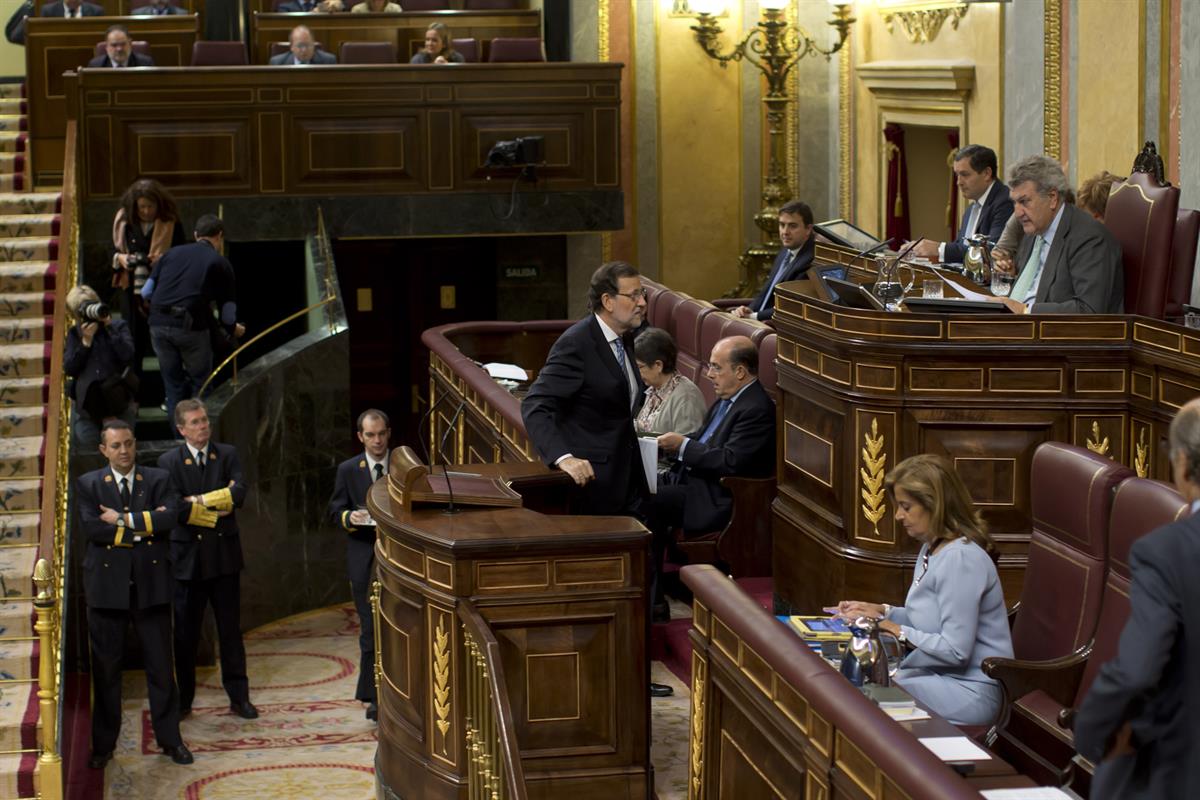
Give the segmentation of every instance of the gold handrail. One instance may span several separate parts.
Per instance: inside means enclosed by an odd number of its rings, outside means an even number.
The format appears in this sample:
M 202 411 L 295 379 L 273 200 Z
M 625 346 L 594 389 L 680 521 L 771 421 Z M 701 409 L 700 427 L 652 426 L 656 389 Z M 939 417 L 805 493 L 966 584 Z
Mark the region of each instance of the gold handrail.
M 236 361 L 237 356 L 248 347 L 267 335 L 288 323 L 298 318 L 330 303 L 336 299 L 336 295 L 329 295 L 318 302 L 296 312 L 275 323 L 249 339 L 238 347 L 212 371 L 197 393 L 198 396 L 202 396 L 205 390 L 212 382 L 225 366 Z M 236 362 L 234 372 L 234 377 L 231 382 L 236 386 Z
M 43 747 L 37 763 L 39 798 L 59 800 L 63 797 L 62 759 L 55 745 L 57 741 L 58 695 L 56 677 L 58 647 L 54 637 L 58 627 L 56 617 L 56 598 L 54 588 L 54 574 L 49 562 L 43 558 L 36 562 L 33 579 L 37 588 L 37 595 L 34 601 L 36 612 L 35 630 L 40 642 L 39 684 L 38 695 Z

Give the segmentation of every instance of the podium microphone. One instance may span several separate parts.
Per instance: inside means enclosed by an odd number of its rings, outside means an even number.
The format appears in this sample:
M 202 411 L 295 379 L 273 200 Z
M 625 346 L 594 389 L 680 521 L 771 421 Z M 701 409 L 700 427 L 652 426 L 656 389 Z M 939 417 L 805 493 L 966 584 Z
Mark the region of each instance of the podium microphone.
M 450 516 L 458 512 L 455 506 L 452 487 L 448 469 L 448 459 L 445 458 L 444 447 L 450 432 L 455 429 L 455 425 L 463 412 L 467 401 L 465 397 L 458 405 L 448 424 L 438 447 L 437 453 L 443 460 L 443 472 L 449 497 L 449 504 L 443 513 Z
M 418 440 L 424 452 L 426 462 L 428 465 L 431 461 L 432 454 L 429 450 L 429 445 L 426 439 L 421 436 L 421 432 L 428 421 L 430 428 L 430 435 L 432 435 L 434 423 L 432 417 L 434 412 L 450 394 L 449 392 L 443 392 L 423 415 L 419 420 L 417 426 Z
M 858 253 L 849 260 L 846 265 L 848 267 L 852 265 L 857 260 L 873 254 L 878 251 L 888 247 L 894 240 L 894 238 L 889 238 L 888 240 L 881 242 Z

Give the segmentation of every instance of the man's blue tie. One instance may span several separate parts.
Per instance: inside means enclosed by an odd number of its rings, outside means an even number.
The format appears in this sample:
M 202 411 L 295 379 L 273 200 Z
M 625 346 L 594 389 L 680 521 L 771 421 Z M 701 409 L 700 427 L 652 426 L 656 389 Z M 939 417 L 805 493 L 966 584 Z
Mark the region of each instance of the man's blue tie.
M 732 404 L 730 400 L 726 399 L 722 399 L 718 403 L 716 410 L 708 425 L 703 432 L 699 440 L 702 444 L 708 442 L 719 427 L 727 414 Z
M 764 311 L 771 305 L 773 291 L 776 285 L 781 281 L 782 277 L 789 269 L 792 263 L 799 256 L 799 251 L 794 255 L 789 252 L 781 267 L 772 274 L 769 280 L 767 289 L 763 294 L 763 298 L 759 308 L 753 310 L 757 313 Z

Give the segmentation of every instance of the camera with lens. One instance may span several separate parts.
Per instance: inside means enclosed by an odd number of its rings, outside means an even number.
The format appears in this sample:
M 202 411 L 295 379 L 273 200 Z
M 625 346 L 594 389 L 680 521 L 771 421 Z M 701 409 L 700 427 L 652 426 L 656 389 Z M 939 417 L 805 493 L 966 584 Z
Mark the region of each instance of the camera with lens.
M 110 310 L 108 305 L 102 302 L 91 302 L 80 305 L 78 311 L 79 316 L 84 320 L 92 322 L 100 322 L 110 317 Z
M 126 261 L 128 268 L 132 270 L 139 268 L 148 269 L 150 265 L 149 258 L 146 254 L 138 252 L 134 252 L 127 255 Z
M 521 167 L 541 164 L 544 160 L 544 138 L 540 136 L 529 136 L 508 140 L 496 142 L 488 152 L 485 164 L 488 167 Z

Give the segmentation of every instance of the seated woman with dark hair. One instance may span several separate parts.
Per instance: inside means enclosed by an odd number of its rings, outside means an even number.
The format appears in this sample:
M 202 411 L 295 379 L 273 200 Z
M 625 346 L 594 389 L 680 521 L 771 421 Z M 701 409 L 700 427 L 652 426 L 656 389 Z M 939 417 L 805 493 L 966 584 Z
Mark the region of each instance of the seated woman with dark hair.
M 903 525 L 907 534 L 921 543 L 913 578 L 903 607 L 857 601 L 842 601 L 837 614 L 848 619 L 863 617 L 881 618 L 880 630 L 896 636 L 910 651 L 903 659 L 894 680 L 929 709 L 956 725 L 989 725 L 995 720 L 1002 706 L 1002 689 L 980 669 L 987 657 L 1013 657 L 1012 645 L 1004 598 L 995 563 L 995 547 L 960 477 L 943 457 L 922 454 L 900 462 L 885 479 L 885 487 L 893 503 L 895 521 Z
M 691 433 L 700 428 L 707 410 L 702 393 L 694 383 L 676 371 L 677 347 L 669 333 L 660 328 L 648 328 L 637 336 L 634 343 L 635 361 L 642 379 L 646 384 L 645 401 L 635 421 L 635 429 L 639 435 L 657 435 L 665 433 Z
M 465 57 L 453 49 L 451 30 L 444 24 L 436 21 L 427 28 L 425 35 L 425 47 L 414 55 L 410 60 L 410 64 L 432 64 L 465 63 Z

